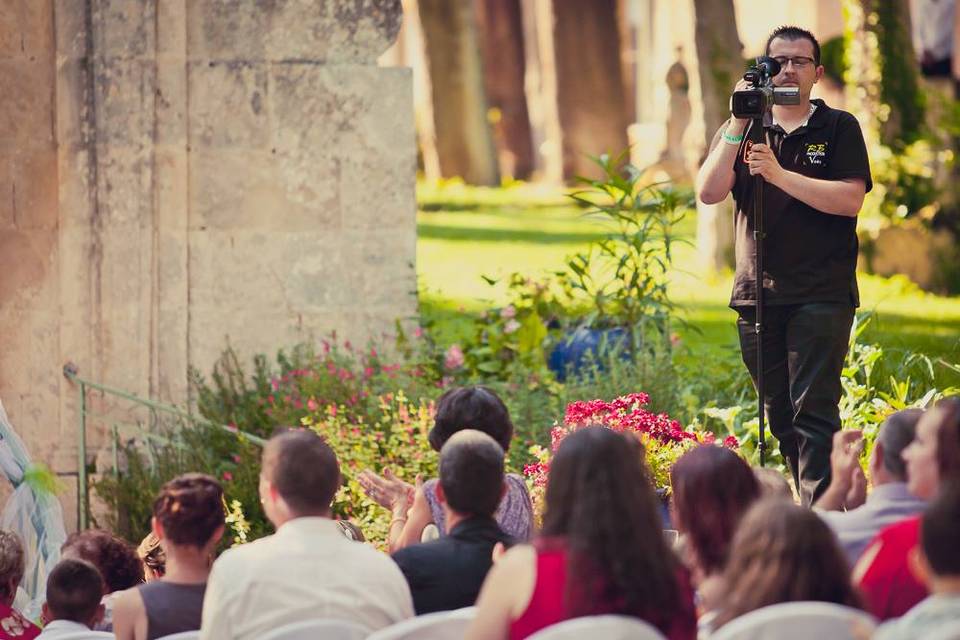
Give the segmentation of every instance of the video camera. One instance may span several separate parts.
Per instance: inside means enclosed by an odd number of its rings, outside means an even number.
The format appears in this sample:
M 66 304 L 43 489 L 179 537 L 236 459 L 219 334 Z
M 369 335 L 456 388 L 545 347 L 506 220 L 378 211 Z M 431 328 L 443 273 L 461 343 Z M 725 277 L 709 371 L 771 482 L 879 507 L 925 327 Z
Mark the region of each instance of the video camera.
M 760 119 L 771 110 L 773 105 L 794 105 L 800 103 L 800 92 L 799 87 L 774 87 L 772 83 L 774 77 L 780 73 L 781 65 L 774 59 L 768 56 L 756 57 L 756 63 L 744 74 L 743 79 L 751 84 L 751 89 L 736 91 L 731 96 L 731 111 L 736 118 L 743 119 Z

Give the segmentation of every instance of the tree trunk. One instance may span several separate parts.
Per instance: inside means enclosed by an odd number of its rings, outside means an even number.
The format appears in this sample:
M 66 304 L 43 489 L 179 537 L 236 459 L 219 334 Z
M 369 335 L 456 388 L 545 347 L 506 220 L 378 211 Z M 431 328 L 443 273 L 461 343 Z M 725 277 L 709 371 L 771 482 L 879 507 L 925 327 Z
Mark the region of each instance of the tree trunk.
M 494 127 L 494 136 L 500 160 L 500 171 L 517 179 L 528 179 L 533 172 L 534 162 L 531 125 L 527 105 L 525 90 L 525 55 L 521 6 L 519 0 L 479 0 L 477 4 L 478 23 L 483 55 L 485 88 L 490 107 L 495 110 Z
M 709 149 L 709 145 L 717 129 L 730 116 L 729 99 L 736 83 L 744 72 L 742 45 L 739 38 L 733 0 L 694 0 L 695 22 L 695 33 L 702 99 L 704 111 L 705 143 L 704 157 Z
M 729 99 L 736 83 L 744 71 L 743 64 L 742 45 L 739 38 L 733 0 L 694 0 L 695 24 L 695 35 L 704 117 L 705 143 L 701 161 L 709 150 L 709 146 L 716 131 L 729 116 Z M 733 265 L 733 230 L 730 199 L 725 202 L 715 205 L 704 205 L 697 200 L 698 215 L 697 246 L 701 260 L 708 269 L 716 270 Z
M 616 0 L 592 0 L 588 4 L 578 0 L 553 0 L 554 36 L 558 110 L 562 136 L 563 174 L 566 179 L 581 175 L 597 176 L 600 172 L 589 157 L 607 153 L 615 156 L 628 148 L 626 101 L 623 80 Z
M 866 28 L 876 35 L 880 67 L 880 102 L 890 108 L 885 122 L 881 123 L 880 134 L 882 142 L 895 150 L 899 150 L 919 138 L 924 122 L 925 99 L 920 87 L 920 70 L 912 43 L 909 0 L 860 0 L 865 15 L 875 14 L 876 20 L 866 20 Z
M 418 0 L 418 6 L 430 79 L 437 153 L 441 175 L 445 177 L 460 177 L 469 184 L 494 186 L 500 183 L 494 145 L 487 117 L 487 105 L 474 11 L 470 0 Z

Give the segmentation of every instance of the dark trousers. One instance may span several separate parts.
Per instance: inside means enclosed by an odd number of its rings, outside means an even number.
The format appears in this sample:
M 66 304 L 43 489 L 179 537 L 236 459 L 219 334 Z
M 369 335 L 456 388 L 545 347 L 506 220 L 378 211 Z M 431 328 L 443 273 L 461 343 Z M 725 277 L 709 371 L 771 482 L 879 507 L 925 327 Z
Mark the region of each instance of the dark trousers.
M 838 405 L 841 395 L 841 374 L 848 347 L 854 308 L 848 303 L 809 303 L 794 305 L 765 305 L 764 310 L 763 350 L 765 377 L 764 402 L 770 432 L 778 439 L 781 452 L 789 464 L 799 493 L 804 504 L 811 505 L 823 492 L 830 483 L 830 456 L 833 434 L 841 428 Z M 738 327 L 742 356 L 756 386 L 757 378 L 755 319 L 755 307 L 738 307 Z

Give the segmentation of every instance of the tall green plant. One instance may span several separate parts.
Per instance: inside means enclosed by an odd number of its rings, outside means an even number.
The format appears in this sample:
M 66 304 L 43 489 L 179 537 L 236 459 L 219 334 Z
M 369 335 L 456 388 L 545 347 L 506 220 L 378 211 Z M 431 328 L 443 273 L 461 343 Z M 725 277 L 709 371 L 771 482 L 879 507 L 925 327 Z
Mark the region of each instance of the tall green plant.
M 657 337 L 669 344 L 671 321 L 677 312 L 668 292 L 668 274 L 672 265 L 674 244 L 685 241 L 674 231 L 691 201 L 690 194 L 668 186 L 642 183 L 640 170 L 628 163 L 625 152 L 616 157 L 604 155 L 594 159 L 604 175 L 601 179 L 577 178 L 583 188 L 569 195 L 575 202 L 588 209 L 588 214 L 605 219 L 611 229 L 604 238 L 568 259 L 567 285 L 573 293 L 585 296 L 593 305 L 581 321 L 591 327 L 624 327 L 628 332 L 630 354 L 636 357 L 643 342 Z

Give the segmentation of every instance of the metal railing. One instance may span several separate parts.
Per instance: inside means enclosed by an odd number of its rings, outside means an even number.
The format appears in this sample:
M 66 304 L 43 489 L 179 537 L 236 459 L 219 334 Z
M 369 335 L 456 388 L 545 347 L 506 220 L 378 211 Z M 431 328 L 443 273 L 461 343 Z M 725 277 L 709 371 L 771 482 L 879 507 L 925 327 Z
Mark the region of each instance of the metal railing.
M 261 447 L 266 444 L 266 440 L 255 435 L 239 430 L 232 426 L 217 424 L 177 406 L 142 397 L 122 389 L 84 379 L 79 376 L 79 369 L 73 363 L 66 363 L 63 368 L 63 374 L 66 379 L 77 385 L 79 395 L 78 400 L 78 444 L 77 495 L 78 530 L 85 530 L 89 524 L 89 484 L 87 464 L 87 442 L 86 435 L 88 411 L 87 394 L 88 390 L 98 391 L 103 394 L 113 396 L 150 410 L 154 422 L 158 422 L 161 414 L 171 416 L 189 424 L 221 429 Z M 113 424 L 111 429 L 113 441 L 112 450 L 114 473 L 119 469 L 119 424 Z M 172 441 L 149 431 L 140 425 L 135 426 L 143 437 L 166 444 L 177 444 Z

